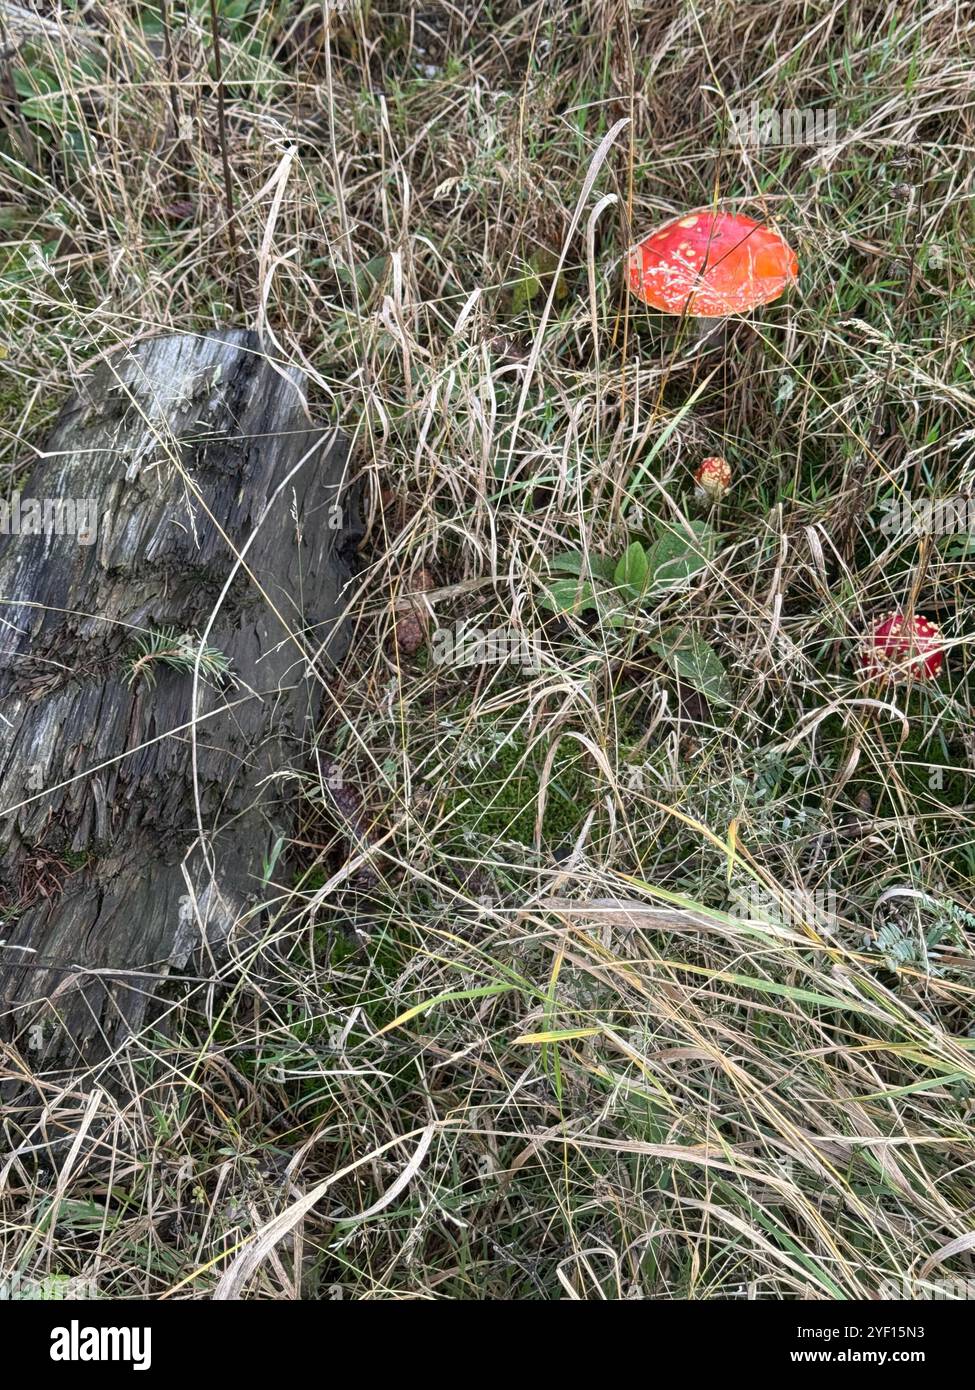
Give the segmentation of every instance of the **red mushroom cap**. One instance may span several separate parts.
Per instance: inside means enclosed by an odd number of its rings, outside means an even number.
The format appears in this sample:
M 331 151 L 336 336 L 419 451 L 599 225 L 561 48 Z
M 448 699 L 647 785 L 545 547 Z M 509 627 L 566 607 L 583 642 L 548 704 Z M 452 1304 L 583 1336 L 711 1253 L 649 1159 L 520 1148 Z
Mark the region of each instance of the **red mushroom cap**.
M 700 464 L 694 475 L 698 491 L 715 500 L 720 499 L 730 486 L 732 478 L 732 470 L 730 465 L 723 457 L 706 457 Z
M 940 630 L 934 622 L 920 614 L 909 620 L 903 613 L 895 611 L 876 620 L 860 647 L 859 668 L 862 675 L 875 681 L 897 683 L 908 679 L 933 680 L 939 676 L 944 660 L 943 640 Z
M 718 317 L 745 312 L 776 299 L 798 276 L 798 259 L 780 234 L 744 215 L 705 210 L 688 214 L 662 225 L 630 251 L 628 260 L 629 288 L 644 302 L 663 313 Z

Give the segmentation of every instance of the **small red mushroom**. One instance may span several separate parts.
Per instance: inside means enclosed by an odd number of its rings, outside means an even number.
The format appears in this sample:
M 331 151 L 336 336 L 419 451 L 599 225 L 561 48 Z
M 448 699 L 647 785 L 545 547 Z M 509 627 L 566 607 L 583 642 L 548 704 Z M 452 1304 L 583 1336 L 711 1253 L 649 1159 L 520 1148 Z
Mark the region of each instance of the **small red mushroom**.
M 778 233 L 744 215 L 706 210 L 675 218 L 657 229 L 630 251 L 628 259 L 629 287 L 645 304 L 664 313 L 716 318 L 745 312 L 776 299 L 798 276 L 798 257 Z
M 873 681 L 896 683 L 910 679 L 936 680 L 944 662 L 944 649 L 941 631 L 933 621 L 921 615 L 910 618 L 896 610 L 876 620 L 860 645 L 858 666 L 862 676 Z
M 701 463 L 695 473 L 696 493 L 703 500 L 719 502 L 730 486 L 732 478 L 732 470 L 730 465 L 723 457 L 706 457 Z

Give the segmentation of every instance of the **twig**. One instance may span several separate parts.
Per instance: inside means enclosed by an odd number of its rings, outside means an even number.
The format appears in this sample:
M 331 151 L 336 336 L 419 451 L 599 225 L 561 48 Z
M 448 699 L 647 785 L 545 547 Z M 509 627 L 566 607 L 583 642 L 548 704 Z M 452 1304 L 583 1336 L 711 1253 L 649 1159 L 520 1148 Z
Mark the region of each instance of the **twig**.
M 210 0 L 210 13 L 217 95 L 218 130 L 225 188 L 228 240 L 231 259 L 231 270 L 234 286 L 234 303 L 239 314 L 244 313 L 240 285 L 239 270 L 240 270 L 231 172 L 227 140 L 224 90 L 218 17 L 216 0 Z

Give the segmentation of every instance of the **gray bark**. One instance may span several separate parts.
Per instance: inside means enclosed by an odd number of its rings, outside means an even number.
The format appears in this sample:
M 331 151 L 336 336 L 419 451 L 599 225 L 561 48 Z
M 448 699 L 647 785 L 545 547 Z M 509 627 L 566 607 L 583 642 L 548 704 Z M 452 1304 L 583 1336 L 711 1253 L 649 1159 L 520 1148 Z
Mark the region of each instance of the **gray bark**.
M 264 865 L 278 837 L 287 833 L 293 786 L 272 775 L 306 760 L 323 686 L 348 641 L 341 613 L 359 526 L 356 498 L 345 486 L 348 450 L 342 438 L 309 424 L 296 372 L 272 367 L 253 335 L 235 330 L 218 335 L 158 338 L 101 363 L 63 410 L 44 452 L 20 487 L 20 532 L 0 536 L 0 991 L 0 1032 L 32 1070 L 97 1061 L 156 1015 L 166 976 L 219 952 L 229 935 L 257 930 Z M 194 673 L 154 660 L 129 684 L 140 635 L 165 629 L 201 637 L 230 661 L 227 677 L 200 670 L 194 705 Z M 63 510 L 47 520 L 65 534 L 30 534 L 28 499 L 59 499 Z M 84 505 L 71 518 L 66 500 L 95 499 L 95 537 L 78 536 Z M 11 532 L 18 522 L 10 498 L 0 519 Z

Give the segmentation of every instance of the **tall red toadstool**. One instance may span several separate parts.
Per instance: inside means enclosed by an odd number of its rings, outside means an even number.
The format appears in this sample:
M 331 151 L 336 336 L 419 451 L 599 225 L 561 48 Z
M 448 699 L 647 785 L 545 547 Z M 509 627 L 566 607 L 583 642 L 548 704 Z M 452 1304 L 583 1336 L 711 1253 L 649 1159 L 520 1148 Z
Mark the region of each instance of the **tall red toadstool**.
M 774 301 L 798 276 L 798 261 L 794 252 L 777 232 L 744 215 L 706 210 L 688 214 L 665 223 L 631 250 L 628 260 L 629 288 L 650 307 L 665 313 L 701 317 L 719 317 L 746 312 L 759 305 Z
M 876 620 L 860 645 L 857 662 L 861 676 L 879 683 L 897 683 L 912 679 L 921 681 L 937 679 L 944 661 L 944 651 L 941 631 L 935 623 L 922 615 L 908 617 L 900 612 L 894 611 Z

